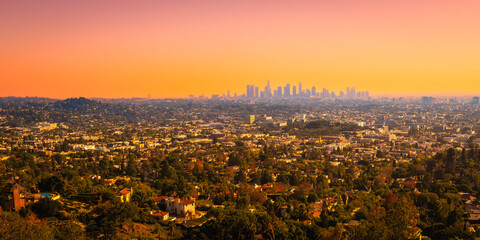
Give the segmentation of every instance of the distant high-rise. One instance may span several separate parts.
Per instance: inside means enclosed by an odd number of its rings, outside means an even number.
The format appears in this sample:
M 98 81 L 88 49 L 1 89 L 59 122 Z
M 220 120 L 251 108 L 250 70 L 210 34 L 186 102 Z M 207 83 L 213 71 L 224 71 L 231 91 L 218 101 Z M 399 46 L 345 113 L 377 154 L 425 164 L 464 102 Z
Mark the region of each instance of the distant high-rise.
M 267 82 L 267 86 L 265 88 L 265 93 L 266 97 L 271 97 L 272 95 L 272 91 L 270 86 L 270 82 L 268 80 Z
M 472 102 L 472 104 L 479 104 L 479 97 L 473 97 Z
M 279 86 L 277 89 L 276 93 L 277 92 L 276 98 L 277 97 L 282 97 L 282 87 Z
M 299 82 L 298 87 L 298 95 L 303 95 L 302 84 L 303 83 Z
M 314 96 L 316 96 L 317 95 L 316 88 L 314 85 L 312 88 L 312 93 L 310 93 Z
M 421 98 L 422 102 L 422 103 L 427 104 L 432 104 L 435 100 L 435 98 L 433 97 L 424 96 Z
M 259 87 L 255 87 L 254 93 L 254 97 L 257 98 L 259 98 Z
M 265 98 L 266 97 L 265 92 L 266 91 L 261 91 L 260 94 L 260 98 Z
M 296 86 L 293 86 L 292 89 L 292 95 L 295 96 L 297 95 Z
M 247 89 L 246 96 L 248 98 L 254 98 L 255 94 L 254 95 L 254 90 L 255 86 L 253 85 L 247 85 Z
M 305 94 L 305 96 L 309 97 L 311 94 L 311 93 L 310 89 L 306 89 Z
M 286 86 L 284 88 L 284 96 L 286 97 L 290 97 L 290 84 L 286 84 Z
M 357 93 L 356 92 L 355 87 L 347 87 L 346 92 L 345 94 L 347 98 L 355 98 L 357 97 Z
M 325 98 L 329 98 L 330 96 L 330 95 L 329 91 L 325 88 L 323 88 L 321 95 L 321 97 Z

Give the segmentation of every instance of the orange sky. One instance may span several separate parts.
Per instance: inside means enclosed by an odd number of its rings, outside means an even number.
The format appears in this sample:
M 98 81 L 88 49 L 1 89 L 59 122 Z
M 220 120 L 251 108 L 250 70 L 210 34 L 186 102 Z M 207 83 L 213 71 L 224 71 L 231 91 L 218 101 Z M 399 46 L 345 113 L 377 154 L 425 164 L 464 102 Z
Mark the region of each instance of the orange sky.
M 282 0 L 202 1 L 187 0 L 165 1 L 160 0 L 128 1 L 124 0 L 110 1 L 17 0 L 0 2 L 0 96 L 39 96 L 60 98 L 75 97 L 145 97 L 149 94 L 154 97 L 184 97 L 190 94 L 222 94 L 229 90 L 243 95 L 246 84 L 256 84 L 263 88 L 269 79 L 273 86 L 302 83 L 306 87 L 326 88 L 337 92 L 353 85 L 359 90 L 369 90 L 372 94 L 417 95 L 429 94 L 436 95 L 480 95 L 480 1 L 422 0 L 387 1 L 383 0 L 293 1 Z

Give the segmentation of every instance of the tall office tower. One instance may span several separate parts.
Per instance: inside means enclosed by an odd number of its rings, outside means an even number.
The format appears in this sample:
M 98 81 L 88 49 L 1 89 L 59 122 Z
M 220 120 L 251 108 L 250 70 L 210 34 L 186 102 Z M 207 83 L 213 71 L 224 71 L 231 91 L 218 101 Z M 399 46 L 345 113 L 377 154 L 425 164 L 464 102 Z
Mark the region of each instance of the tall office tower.
M 318 95 L 317 94 L 315 85 L 314 87 L 313 85 L 311 94 L 314 96 Z
M 271 97 L 272 95 L 272 91 L 270 86 L 270 82 L 268 80 L 267 82 L 267 86 L 265 88 L 265 93 L 266 97 Z
M 230 94 L 230 90 L 228 90 L 227 93 L 227 97 L 230 98 L 231 97 Z
M 284 96 L 286 97 L 290 97 L 291 93 L 290 95 L 290 84 L 286 84 L 286 86 L 284 88 Z
M 259 87 L 255 87 L 254 92 L 254 96 L 255 98 L 259 98 Z
M 350 96 L 350 88 L 348 87 L 347 86 L 346 91 L 345 93 L 347 98 L 351 97 Z
M 246 97 L 249 98 L 254 98 L 255 94 L 255 86 L 253 85 L 247 85 L 247 92 Z
M 325 98 L 329 98 L 330 96 L 330 95 L 329 91 L 325 88 L 323 88 L 321 95 L 321 97 Z
M 301 82 L 299 82 L 298 87 L 298 95 L 303 95 L 302 85 Z
M 369 91 L 365 91 L 365 97 L 367 98 L 371 97 L 369 95 Z
M 338 98 L 337 97 L 334 91 L 331 92 L 331 97 L 334 99 Z
M 352 86 L 351 91 L 352 98 L 355 98 L 356 94 L 355 87 L 353 87 Z
M 307 97 L 309 97 L 311 94 L 310 89 L 306 89 L 305 94 L 303 94 Z
M 343 91 L 340 91 L 339 96 L 341 98 L 343 98 L 345 94 L 344 93 Z
M 479 104 L 479 97 L 473 97 L 472 100 L 472 104 Z
M 282 97 L 282 88 L 280 85 L 277 89 L 277 97 Z
M 292 91 L 292 95 L 295 96 L 297 95 L 296 86 L 293 86 Z

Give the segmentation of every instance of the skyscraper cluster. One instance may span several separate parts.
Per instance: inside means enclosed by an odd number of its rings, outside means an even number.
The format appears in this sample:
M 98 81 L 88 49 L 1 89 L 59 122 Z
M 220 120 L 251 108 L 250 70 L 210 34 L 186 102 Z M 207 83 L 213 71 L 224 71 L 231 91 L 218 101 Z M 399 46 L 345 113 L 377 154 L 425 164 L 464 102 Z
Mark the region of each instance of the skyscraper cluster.
M 248 99 L 263 98 L 278 98 L 301 97 L 317 97 L 321 98 L 342 99 L 367 99 L 370 97 L 368 91 L 356 92 L 355 87 L 347 87 L 345 93 L 341 90 L 338 95 L 334 91 L 330 91 L 324 88 L 320 93 L 315 86 L 307 89 L 304 89 L 301 82 L 298 83 L 298 86 L 292 85 L 288 83 L 284 86 L 279 86 L 272 91 L 272 86 L 271 88 L 269 80 L 263 91 L 259 91 L 259 87 L 254 85 L 247 85 L 246 89 L 246 93 L 245 97 Z
M 247 98 L 257 98 L 259 97 L 258 93 L 259 95 L 259 88 L 254 86 L 255 85 L 247 85 L 246 94 Z

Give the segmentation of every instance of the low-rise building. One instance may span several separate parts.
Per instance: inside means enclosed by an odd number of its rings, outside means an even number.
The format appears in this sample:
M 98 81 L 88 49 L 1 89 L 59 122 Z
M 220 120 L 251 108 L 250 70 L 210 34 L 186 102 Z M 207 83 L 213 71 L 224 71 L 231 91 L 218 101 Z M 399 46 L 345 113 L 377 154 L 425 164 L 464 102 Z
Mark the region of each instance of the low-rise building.
M 129 202 L 131 201 L 131 197 L 133 193 L 133 188 L 124 188 L 118 193 L 116 197 L 120 199 L 119 200 L 123 203 L 125 202 Z

